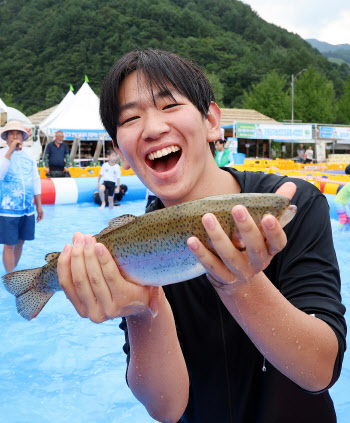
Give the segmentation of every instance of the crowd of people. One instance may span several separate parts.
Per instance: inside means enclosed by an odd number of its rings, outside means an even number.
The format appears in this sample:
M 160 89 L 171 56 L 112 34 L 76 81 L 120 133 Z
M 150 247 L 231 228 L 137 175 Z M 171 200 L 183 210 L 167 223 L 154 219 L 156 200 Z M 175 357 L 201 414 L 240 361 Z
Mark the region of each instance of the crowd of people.
M 121 190 L 119 158 L 125 170 L 130 167 L 149 190 L 147 213 L 209 196 L 245 193 L 276 193 L 288 197 L 297 208 L 297 215 L 284 229 L 272 215 L 264 215 L 260 226 L 256 225 L 247 209 L 239 204 L 232 209 L 232 217 L 240 233 L 240 239 L 230 239 L 222 229 L 217 217 L 209 212 L 203 215 L 202 222 L 211 245 L 210 250 L 198 238 L 188 236 L 188 254 L 194 254 L 203 270 L 203 275 L 177 284 L 158 287 L 141 286 L 124 279 L 112 255 L 90 235 L 75 233 L 73 245 L 67 243 L 58 260 L 59 283 L 80 316 L 98 323 L 122 317 L 120 327 L 125 332 L 126 374 L 128 386 L 154 419 L 164 422 L 300 422 L 336 422 L 336 415 L 328 389 L 339 379 L 346 343 L 345 308 L 341 301 L 339 269 L 333 244 L 327 200 L 317 188 L 303 180 L 256 172 L 240 172 L 226 165 L 233 161 L 220 136 L 220 108 L 216 105 L 212 88 L 201 69 L 188 60 L 166 51 L 148 49 L 128 52 L 115 64 L 106 78 L 101 91 L 100 110 L 103 123 L 113 141 L 114 149 L 108 153 L 108 162 L 102 166 L 97 185 L 102 208 L 114 206 L 114 196 Z M 38 222 L 43 218 L 40 194 L 40 183 L 36 163 L 20 147 L 28 133 L 19 123 L 10 122 L 0 134 L 9 146 L 0 151 L 1 206 L 0 211 L 0 242 L 5 244 L 3 260 L 7 271 L 11 271 L 18 263 L 23 242 L 34 238 L 34 196 Z M 60 130 L 44 156 L 48 176 L 57 172 L 67 176 L 69 157 Z M 313 161 L 312 146 L 305 150 L 301 144 L 297 153 L 301 163 Z

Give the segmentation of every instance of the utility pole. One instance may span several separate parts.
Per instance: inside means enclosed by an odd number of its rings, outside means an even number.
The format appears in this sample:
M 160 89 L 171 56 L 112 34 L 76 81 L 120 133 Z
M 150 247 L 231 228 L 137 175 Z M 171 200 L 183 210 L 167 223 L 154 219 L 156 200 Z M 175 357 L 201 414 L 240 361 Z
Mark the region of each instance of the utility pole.
M 291 78 L 292 96 L 291 119 L 292 126 L 294 123 L 294 85 L 297 78 L 299 76 L 304 72 L 306 72 L 308 69 L 305 68 L 299 72 L 294 76 L 292 73 Z M 291 148 L 291 158 L 293 158 L 293 141 L 292 139 Z

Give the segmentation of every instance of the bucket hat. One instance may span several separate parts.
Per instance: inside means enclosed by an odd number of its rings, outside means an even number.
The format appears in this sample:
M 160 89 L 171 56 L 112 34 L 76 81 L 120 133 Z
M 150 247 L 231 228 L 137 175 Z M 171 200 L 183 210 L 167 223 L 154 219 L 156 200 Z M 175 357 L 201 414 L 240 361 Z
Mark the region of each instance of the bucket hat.
M 1 133 L 1 138 L 5 140 L 7 139 L 8 131 L 14 130 L 21 131 L 23 134 L 23 141 L 25 141 L 29 138 L 29 134 L 23 126 L 21 122 L 13 120 L 13 121 L 8 122 L 2 130 Z

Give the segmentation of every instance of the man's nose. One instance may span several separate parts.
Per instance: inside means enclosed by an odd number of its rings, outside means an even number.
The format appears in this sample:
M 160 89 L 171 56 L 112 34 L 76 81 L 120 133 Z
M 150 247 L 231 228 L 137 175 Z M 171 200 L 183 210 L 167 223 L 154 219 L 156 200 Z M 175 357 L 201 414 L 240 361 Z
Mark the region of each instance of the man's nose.
M 142 135 L 144 139 L 156 139 L 164 133 L 169 132 L 170 128 L 168 124 L 164 119 L 164 115 L 161 111 L 153 110 L 149 112 L 144 116 L 144 123 Z

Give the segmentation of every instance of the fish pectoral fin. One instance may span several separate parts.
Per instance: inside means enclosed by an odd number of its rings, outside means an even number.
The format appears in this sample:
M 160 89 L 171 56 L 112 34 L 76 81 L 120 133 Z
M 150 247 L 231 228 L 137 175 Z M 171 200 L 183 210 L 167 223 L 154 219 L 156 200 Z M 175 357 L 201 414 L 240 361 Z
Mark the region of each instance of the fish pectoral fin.
M 56 252 L 52 252 L 54 253 L 48 253 L 45 257 L 46 262 L 49 263 L 50 261 L 59 257 L 60 253 Z
M 294 217 L 297 211 L 297 206 L 293 205 L 289 205 L 281 217 L 279 221 L 280 224 L 282 228 L 288 224 Z
M 128 224 L 134 221 L 137 217 L 129 214 L 127 214 L 111 219 L 108 223 L 109 226 L 101 231 L 98 235 L 101 235 L 106 234 L 115 229 L 119 228 Z

